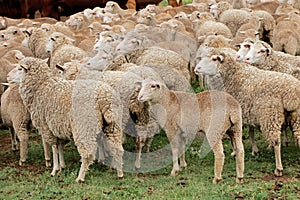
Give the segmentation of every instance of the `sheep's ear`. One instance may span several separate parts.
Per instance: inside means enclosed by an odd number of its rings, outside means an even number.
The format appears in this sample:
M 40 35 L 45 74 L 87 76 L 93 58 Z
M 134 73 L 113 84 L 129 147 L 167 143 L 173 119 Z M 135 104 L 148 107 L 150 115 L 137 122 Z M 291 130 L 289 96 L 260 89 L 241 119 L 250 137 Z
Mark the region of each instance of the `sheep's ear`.
M 28 70 L 25 66 L 21 65 L 20 66 L 24 71 L 26 74 Z
M 43 59 L 43 62 L 48 63 L 49 59 L 50 58 L 47 58 Z
M 56 64 L 56 68 L 61 71 L 64 72 L 65 71 L 64 67 L 58 64 Z
M 140 90 L 142 86 L 142 82 L 140 81 L 138 81 L 134 83 L 136 89 L 139 90 Z
M 235 48 L 236 46 L 239 50 L 241 48 L 241 44 L 235 44 Z
M 9 83 L 0 83 L 1 85 L 5 86 L 9 86 Z
M 31 33 L 27 30 L 24 31 L 25 36 L 30 37 L 31 35 Z

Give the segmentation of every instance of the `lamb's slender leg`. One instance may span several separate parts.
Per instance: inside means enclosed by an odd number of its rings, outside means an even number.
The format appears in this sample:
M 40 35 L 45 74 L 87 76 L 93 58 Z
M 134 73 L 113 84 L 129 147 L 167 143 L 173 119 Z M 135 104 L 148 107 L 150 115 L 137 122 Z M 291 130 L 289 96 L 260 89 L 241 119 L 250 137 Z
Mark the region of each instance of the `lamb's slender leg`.
M 55 176 L 57 174 L 55 173 L 59 171 L 59 169 L 58 150 L 57 144 L 53 144 L 55 145 L 52 145 L 53 161 L 53 169 L 51 173 L 51 176 Z
M 153 137 L 148 137 L 147 139 L 146 137 L 145 147 L 146 147 L 145 151 L 146 153 L 150 152 L 150 148 L 152 143 Z
M 281 161 L 281 145 L 282 144 L 278 143 L 274 145 L 275 158 L 276 168 L 274 171 L 275 176 L 282 176 L 283 168 Z
M 14 151 L 18 150 L 18 146 L 17 137 L 15 132 L 13 128 L 9 128 L 9 129 L 11 136 L 12 150 Z
M 222 178 L 222 173 L 224 162 L 225 156 L 223 150 L 222 138 L 220 138 L 217 142 L 212 148 L 214 153 L 214 178 L 213 183 L 217 185 Z M 211 144 L 210 141 L 209 143 Z
M 256 143 L 254 136 L 254 126 L 249 126 L 249 136 L 251 140 L 252 146 L 252 155 L 254 156 L 258 154 L 259 152 L 259 150 Z
M 64 151 L 63 153 L 64 144 L 62 140 L 59 140 L 58 149 L 59 160 L 60 168 L 60 173 L 64 168 L 65 170 L 66 165 L 64 159 Z
M 51 155 L 50 151 L 50 148 L 48 144 L 43 137 L 42 135 L 42 140 L 44 152 L 45 161 L 46 167 L 51 167 L 51 162 L 50 153 Z
M 181 138 L 179 141 L 179 148 L 180 162 L 180 166 L 183 170 L 184 169 L 187 167 L 187 164 L 185 160 L 185 138 Z
M 175 136 L 171 137 L 170 136 L 170 135 L 167 131 L 166 133 L 167 135 L 169 140 L 172 152 L 173 168 L 171 172 L 171 176 L 175 176 L 178 171 L 180 170 L 178 160 L 179 152 L 178 148 L 179 144 L 179 134 L 178 132 Z
M 84 182 L 85 176 L 86 173 L 89 167 L 93 162 L 95 158 L 95 156 L 92 156 L 90 155 L 86 157 L 81 157 L 81 162 L 82 160 L 81 166 L 78 177 L 77 176 L 76 182 Z
M 144 139 L 138 136 L 137 135 L 136 142 L 136 153 L 137 153 L 136 155 L 135 168 L 138 169 L 140 168 L 140 164 L 142 149 L 144 145 Z
M 237 175 L 236 180 L 237 183 L 241 183 L 243 182 L 244 166 L 244 148 L 242 140 L 242 132 L 236 132 L 235 134 L 234 132 L 236 151 L 236 171 Z
M 21 128 L 20 128 L 18 132 L 18 135 L 20 143 L 20 156 L 19 165 L 21 166 L 26 162 L 28 151 L 28 145 L 29 133 L 28 131 Z

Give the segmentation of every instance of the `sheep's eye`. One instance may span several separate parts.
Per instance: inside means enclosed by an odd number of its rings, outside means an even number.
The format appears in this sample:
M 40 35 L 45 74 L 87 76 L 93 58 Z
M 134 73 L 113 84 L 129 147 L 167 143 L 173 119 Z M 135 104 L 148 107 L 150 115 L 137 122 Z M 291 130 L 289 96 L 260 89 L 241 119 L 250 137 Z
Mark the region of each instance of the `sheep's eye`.
M 214 57 L 210 60 L 215 61 L 219 60 L 215 57 Z
M 52 36 L 51 39 L 52 41 L 56 41 L 55 40 Z
M 244 47 L 249 49 L 250 47 L 250 45 L 249 44 L 245 44 Z
M 151 88 L 156 88 L 156 85 L 151 85 Z
M 266 52 L 266 50 L 261 50 L 257 52 L 260 53 L 261 53 L 261 54 Z

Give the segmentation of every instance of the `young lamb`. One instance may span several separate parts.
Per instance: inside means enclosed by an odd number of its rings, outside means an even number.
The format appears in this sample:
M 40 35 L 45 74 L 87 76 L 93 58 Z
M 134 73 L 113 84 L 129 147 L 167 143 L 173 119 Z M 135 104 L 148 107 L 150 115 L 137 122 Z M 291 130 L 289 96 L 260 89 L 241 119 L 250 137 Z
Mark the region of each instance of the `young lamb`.
M 99 137 L 106 139 L 111 151 L 113 159 L 113 167 L 117 168 L 118 177 L 123 177 L 122 166 L 123 147 L 122 146 L 122 108 L 120 98 L 113 89 L 104 82 L 80 81 L 70 81 L 62 80 L 58 77 L 53 77 L 52 71 L 47 64 L 47 61 L 36 58 L 27 57 L 21 60 L 19 64 L 22 69 L 22 78 L 19 89 L 20 94 L 26 108 L 29 110 L 33 124 L 48 144 L 52 145 L 53 157 L 53 169 L 50 175 L 54 176 L 59 169 L 65 167 L 63 156 L 63 145 L 65 140 L 73 140 L 81 157 L 81 167 L 76 182 L 83 182 L 89 165 L 93 163 L 97 150 L 97 141 Z
M 3 124 L 8 127 L 12 137 L 13 150 L 17 149 L 16 136 L 20 143 L 20 156 L 19 165 L 22 166 L 26 161 L 28 152 L 28 148 L 31 120 L 30 115 L 28 111 L 25 107 L 19 93 L 19 84 L 15 83 L 9 83 L 9 85 L 1 97 L 1 116 Z M 45 156 L 46 166 L 49 167 L 51 166 L 50 155 L 50 150 L 48 146 L 42 138 Z
M 282 176 L 283 167 L 281 161 L 281 129 L 286 117 L 286 112 L 288 112 L 292 119 L 290 120 L 295 142 L 300 147 L 300 134 L 299 130 L 300 126 L 300 90 L 298 86 L 300 84 L 299 80 L 292 76 L 287 74 L 277 72 L 261 70 L 253 66 L 242 63 L 236 62 L 234 58 L 229 54 L 217 49 L 212 49 L 209 54 L 202 58 L 195 68 L 195 72 L 209 75 L 213 75 L 219 73 L 221 74 L 226 91 L 235 97 L 241 105 L 243 113 L 243 123 L 255 126 L 259 126 L 267 141 L 274 147 L 276 168 L 274 172 L 275 176 Z
M 226 132 L 230 130 L 230 136 L 232 139 L 234 151 L 236 149 L 236 174 L 237 172 L 236 182 L 241 183 L 243 178 L 244 164 L 244 149 L 242 141 L 242 112 L 239 103 L 231 96 L 225 92 L 213 91 L 208 91 L 196 94 L 180 92 L 176 92 L 168 89 L 163 83 L 147 79 L 142 82 L 138 82 L 137 86 L 141 88 L 138 96 L 138 100 L 143 102 L 148 101 L 150 106 L 158 108 L 157 117 L 160 125 L 165 131 L 170 143 L 172 152 L 173 168 L 171 172 L 171 176 L 175 176 L 182 166 L 183 169 L 187 166 L 184 154 L 186 142 L 191 142 L 196 133 L 200 131 L 205 133 L 209 144 L 213 151 L 215 156 L 214 169 L 214 178 L 213 183 L 216 184 L 221 180 L 221 175 L 224 163 L 224 157 L 222 139 Z M 178 157 L 180 157 L 180 167 L 178 163 Z M 213 128 L 210 126 L 214 123 Z

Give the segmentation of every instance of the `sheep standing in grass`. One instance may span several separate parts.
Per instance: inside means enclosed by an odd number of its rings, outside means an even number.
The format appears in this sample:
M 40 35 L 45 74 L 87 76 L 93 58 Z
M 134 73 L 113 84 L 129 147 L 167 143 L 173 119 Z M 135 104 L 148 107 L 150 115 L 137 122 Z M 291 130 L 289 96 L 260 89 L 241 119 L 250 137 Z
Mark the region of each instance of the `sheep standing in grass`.
M 53 77 L 51 69 L 47 66 L 47 61 L 35 58 L 28 57 L 21 60 L 19 64 L 22 69 L 23 74 L 19 89 L 20 94 L 26 108 L 29 110 L 33 124 L 45 140 L 52 146 L 53 156 L 53 169 L 50 175 L 54 176 L 60 169 L 65 167 L 63 156 L 63 145 L 65 140 L 74 140 L 75 144 L 80 155 L 82 164 L 76 181 L 80 182 L 84 181 L 86 171 L 88 170 L 89 165 L 93 163 L 97 150 L 97 139 L 103 131 L 109 145 L 113 159 L 113 166 L 118 170 L 118 177 L 123 177 L 122 166 L 123 147 L 122 146 L 122 126 L 121 124 L 122 108 L 119 97 L 112 88 L 102 82 L 77 81 L 75 82 L 63 80 L 59 80 L 59 78 Z
M 236 171 L 237 173 L 236 182 L 241 183 L 243 178 L 244 164 L 244 149 L 242 141 L 242 113 L 240 105 L 233 97 L 226 93 L 217 91 L 209 91 L 196 94 L 170 91 L 163 83 L 147 79 L 136 84 L 141 88 L 138 96 L 138 100 L 143 102 L 148 101 L 151 107 L 157 107 L 158 111 L 157 116 L 160 125 L 165 131 L 170 142 L 172 152 L 173 168 L 171 174 L 172 177 L 178 172 L 181 166 L 183 168 L 187 167 L 184 154 L 186 141 L 190 140 L 198 131 L 205 132 L 209 144 L 213 151 L 215 156 L 214 169 L 214 178 L 213 183 L 216 184 L 221 180 L 221 175 L 224 163 L 224 157 L 222 139 L 226 132 L 230 130 L 230 136 L 232 139 L 233 147 L 236 152 Z M 180 166 L 179 168 L 178 157 L 180 157 Z M 213 123 L 213 129 L 211 126 Z
M 16 136 L 20 143 L 20 156 L 19 165 L 23 166 L 26 161 L 28 152 L 28 147 L 30 130 L 29 130 L 31 122 L 30 115 L 28 111 L 25 107 L 19 93 L 19 84 L 15 83 L 10 83 L 8 87 L 5 91 L 1 97 L 1 114 L 2 120 L 4 125 L 8 127 L 12 137 L 12 141 L 16 141 Z M 49 146 L 43 141 L 44 152 L 45 154 L 46 166 L 49 167 L 51 166 Z M 16 144 L 15 142 L 12 149 L 16 149 Z
M 288 112 L 291 117 L 291 127 L 294 134 L 295 143 L 300 147 L 300 97 L 299 80 L 290 75 L 277 72 L 267 71 L 262 70 L 247 64 L 236 62 L 232 55 L 217 49 L 212 49 L 209 54 L 202 58 L 195 68 L 195 72 L 210 75 L 220 73 L 224 84 L 225 90 L 236 98 L 241 105 L 243 113 L 243 123 L 254 126 L 260 126 L 262 132 L 270 144 L 274 147 L 276 168 L 274 172 L 275 176 L 282 176 L 283 167 L 281 161 L 281 130 L 286 118 L 285 114 Z

